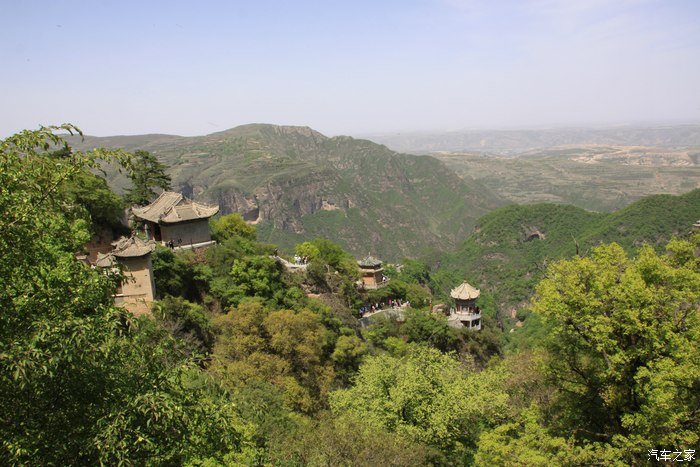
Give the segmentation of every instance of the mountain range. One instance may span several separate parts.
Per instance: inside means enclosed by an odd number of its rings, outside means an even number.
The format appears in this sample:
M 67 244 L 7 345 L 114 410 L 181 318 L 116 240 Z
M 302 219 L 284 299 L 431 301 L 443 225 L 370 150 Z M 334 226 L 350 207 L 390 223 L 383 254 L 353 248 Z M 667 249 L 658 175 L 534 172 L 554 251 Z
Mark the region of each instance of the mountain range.
M 259 240 L 275 243 L 290 251 L 295 243 L 323 236 L 339 243 L 357 256 L 372 254 L 390 260 L 420 256 L 430 251 L 450 249 L 467 237 L 479 217 L 505 202 L 480 182 L 463 180 L 434 157 L 399 154 L 373 142 L 342 136 L 329 138 L 307 127 L 300 127 L 251 124 L 200 137 L 185 137 L 162 135 L 87 137 L 82 141 L 73 140 L 75 148 L 111 147 L 148 150 L 168 166 L 174 189 L 190 197 L 220 204 L 222 214 L 238 212 L 248 221 L 257 225 Z M 122 174 L 110 173 L 111 184 L 119 190 L 128 183 Z
M 445 132 L 403 132 L 367 134 L 363 136 L 398 151 L 423 154 L 438 151 L 461 152 L 485 152 L 502 155 L 514 155 L 531 150 L 564 145 L 586 145 L 590 144 L 651 146 L 668 148 L 687 147 L 700 147 L 700 125 L 694 124 L 684 125 L 640 126 L 622 126 L 598 128 L 553 128 L 510 130 L 469 130 Z
M 626 207 L 611 213 L 596 213 L 569 205 L 543 203 L 527 205 L 509 205 L 497 209 L 479 219 L 472 234 L 455 250 L 443 253 L 433 264 L 435 289 L 445 297 L 450 289 L 466 278 L 475 286 L 492 295 L 501 314 L 525 308 L 536 284 L 542 279 L 547 264 L 558 259 L 569 258 L 576 254 L 587 255 L 593 247 L 601 243 L 617 242 L 633 255 L 638 247 L 647 244 L 660 251 L 673 236 L 687 237 L 700 216 L 700 188 L 679 196 L 669 195 L 647 196 Z

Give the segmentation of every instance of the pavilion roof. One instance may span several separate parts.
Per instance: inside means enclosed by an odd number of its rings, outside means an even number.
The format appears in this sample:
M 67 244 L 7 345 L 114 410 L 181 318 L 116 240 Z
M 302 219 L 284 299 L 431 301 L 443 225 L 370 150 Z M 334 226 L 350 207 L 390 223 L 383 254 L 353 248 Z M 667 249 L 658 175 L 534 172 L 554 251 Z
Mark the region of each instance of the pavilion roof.
M 382 265 L 382 261 L 373 257 L 369 255 L 357 262 L 359 266 L 364 267 L 378 267 Z
M 480 290 L 475 288 L 469 284 L 465 281 L 457 287 L 451 290 L 450 296 L 455 299 L 466 300 L 470 300 L 478 298 L 480 295 Z
M 137 217 L 155 223 L 175 223 L 199 219 L 206 219 L 216 214 L 219 210 L 219 206 L 210 205 L 193 201 L 185 197 L 180 193 L 164 191 L 159 197 L 150 204 L 143 207 L 132 207 L 132 213 Z
M 113 266 L 118 258 L 128 258 L 144 256 L 153 252 L 155 248 L 155 243 L 153 240 L 145 241 L 134 235 L 130 237 L 123 237 L 112 243 L 114 247 L 112 251 L 106 254 L 98 253 L 96 261 L 96 266 L 103 267 L 109 267 Z

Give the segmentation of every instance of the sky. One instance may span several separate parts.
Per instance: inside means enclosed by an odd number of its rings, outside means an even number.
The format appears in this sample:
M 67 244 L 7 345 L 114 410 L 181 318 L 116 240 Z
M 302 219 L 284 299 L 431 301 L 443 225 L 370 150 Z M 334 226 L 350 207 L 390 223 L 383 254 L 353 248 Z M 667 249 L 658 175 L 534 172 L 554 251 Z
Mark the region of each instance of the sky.
M 455 131 L 469 129 L 528 128 L 632 124 L 700 123 L 700 0 L 366 0 L 146 1 L 64 1 L 0 0 L 0 137 L 45 125 L 72 122 L 89 135 L 163 133 L 187 136 L 208 134 L 248 123 L 267 123 L 309 126 L 329 136 L 411 131 Z

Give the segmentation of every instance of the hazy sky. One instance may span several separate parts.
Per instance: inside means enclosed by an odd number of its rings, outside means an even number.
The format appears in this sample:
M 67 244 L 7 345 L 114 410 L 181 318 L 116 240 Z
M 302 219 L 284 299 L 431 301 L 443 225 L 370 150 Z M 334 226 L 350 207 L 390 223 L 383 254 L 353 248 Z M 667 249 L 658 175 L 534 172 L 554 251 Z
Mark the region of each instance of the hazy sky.
M 307 125 L 329 135 L 397 131 L 659 122 L 700 122 L 700 1 L 650 0 L 428 0 L 146 1 L 58 1 L 0 0 L 0 137 L 42 124 L 75 123 L 90 135 L 157 133 L 201 135 L 252 122 Z

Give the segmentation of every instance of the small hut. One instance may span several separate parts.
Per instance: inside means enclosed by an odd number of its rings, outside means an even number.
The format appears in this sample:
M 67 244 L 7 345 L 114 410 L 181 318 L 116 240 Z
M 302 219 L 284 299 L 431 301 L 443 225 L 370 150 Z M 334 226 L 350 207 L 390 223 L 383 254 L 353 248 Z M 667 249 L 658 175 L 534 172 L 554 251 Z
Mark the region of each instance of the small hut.
M 132 214 L 144 223 L 144 229 L 148 238 L 177 249 L 196 248 L 212 244 L 211 236 L 208 223 L 208 219 L 218 213 L 220 207 L 197 202 L 186 198 L 180 193 L 165 191 L 158 198 L 149 205 L 142 207 L 132 207 Z
M 357 262 L 362 276 L 361 278 L 362 286 L 367 289 L 376 289 L 386 284 L 389 280 L 384 275 L 381 261 L 368 255 L 367 257 Z
M 130 238 L 123 237 L 113 243 L 114 249 L 106 254 L 98 253 L 95 266 L 105 268 L 113 268 L 121 266 L 123 279 L 117 290 L 115 297 L 115 305 L 122 306 L 135 314 L 141 314 L 150 312 L 150 305 L 155 297 L 155 286 L 152 268 L 151 254 L 155 248 L 155 241 L 144 241 L 133 234 Z
M 480 290 L 475 288 L 465 281 L 457 287 L 451 290 L 451 296 L 455 302 L 455 307 L 451 312 L 448 320 L 450 324 L 456 327 L 465 327 L 477 330 L 481 330 L 481 311 L 476 305 L 476 300 L 480 295 Z

